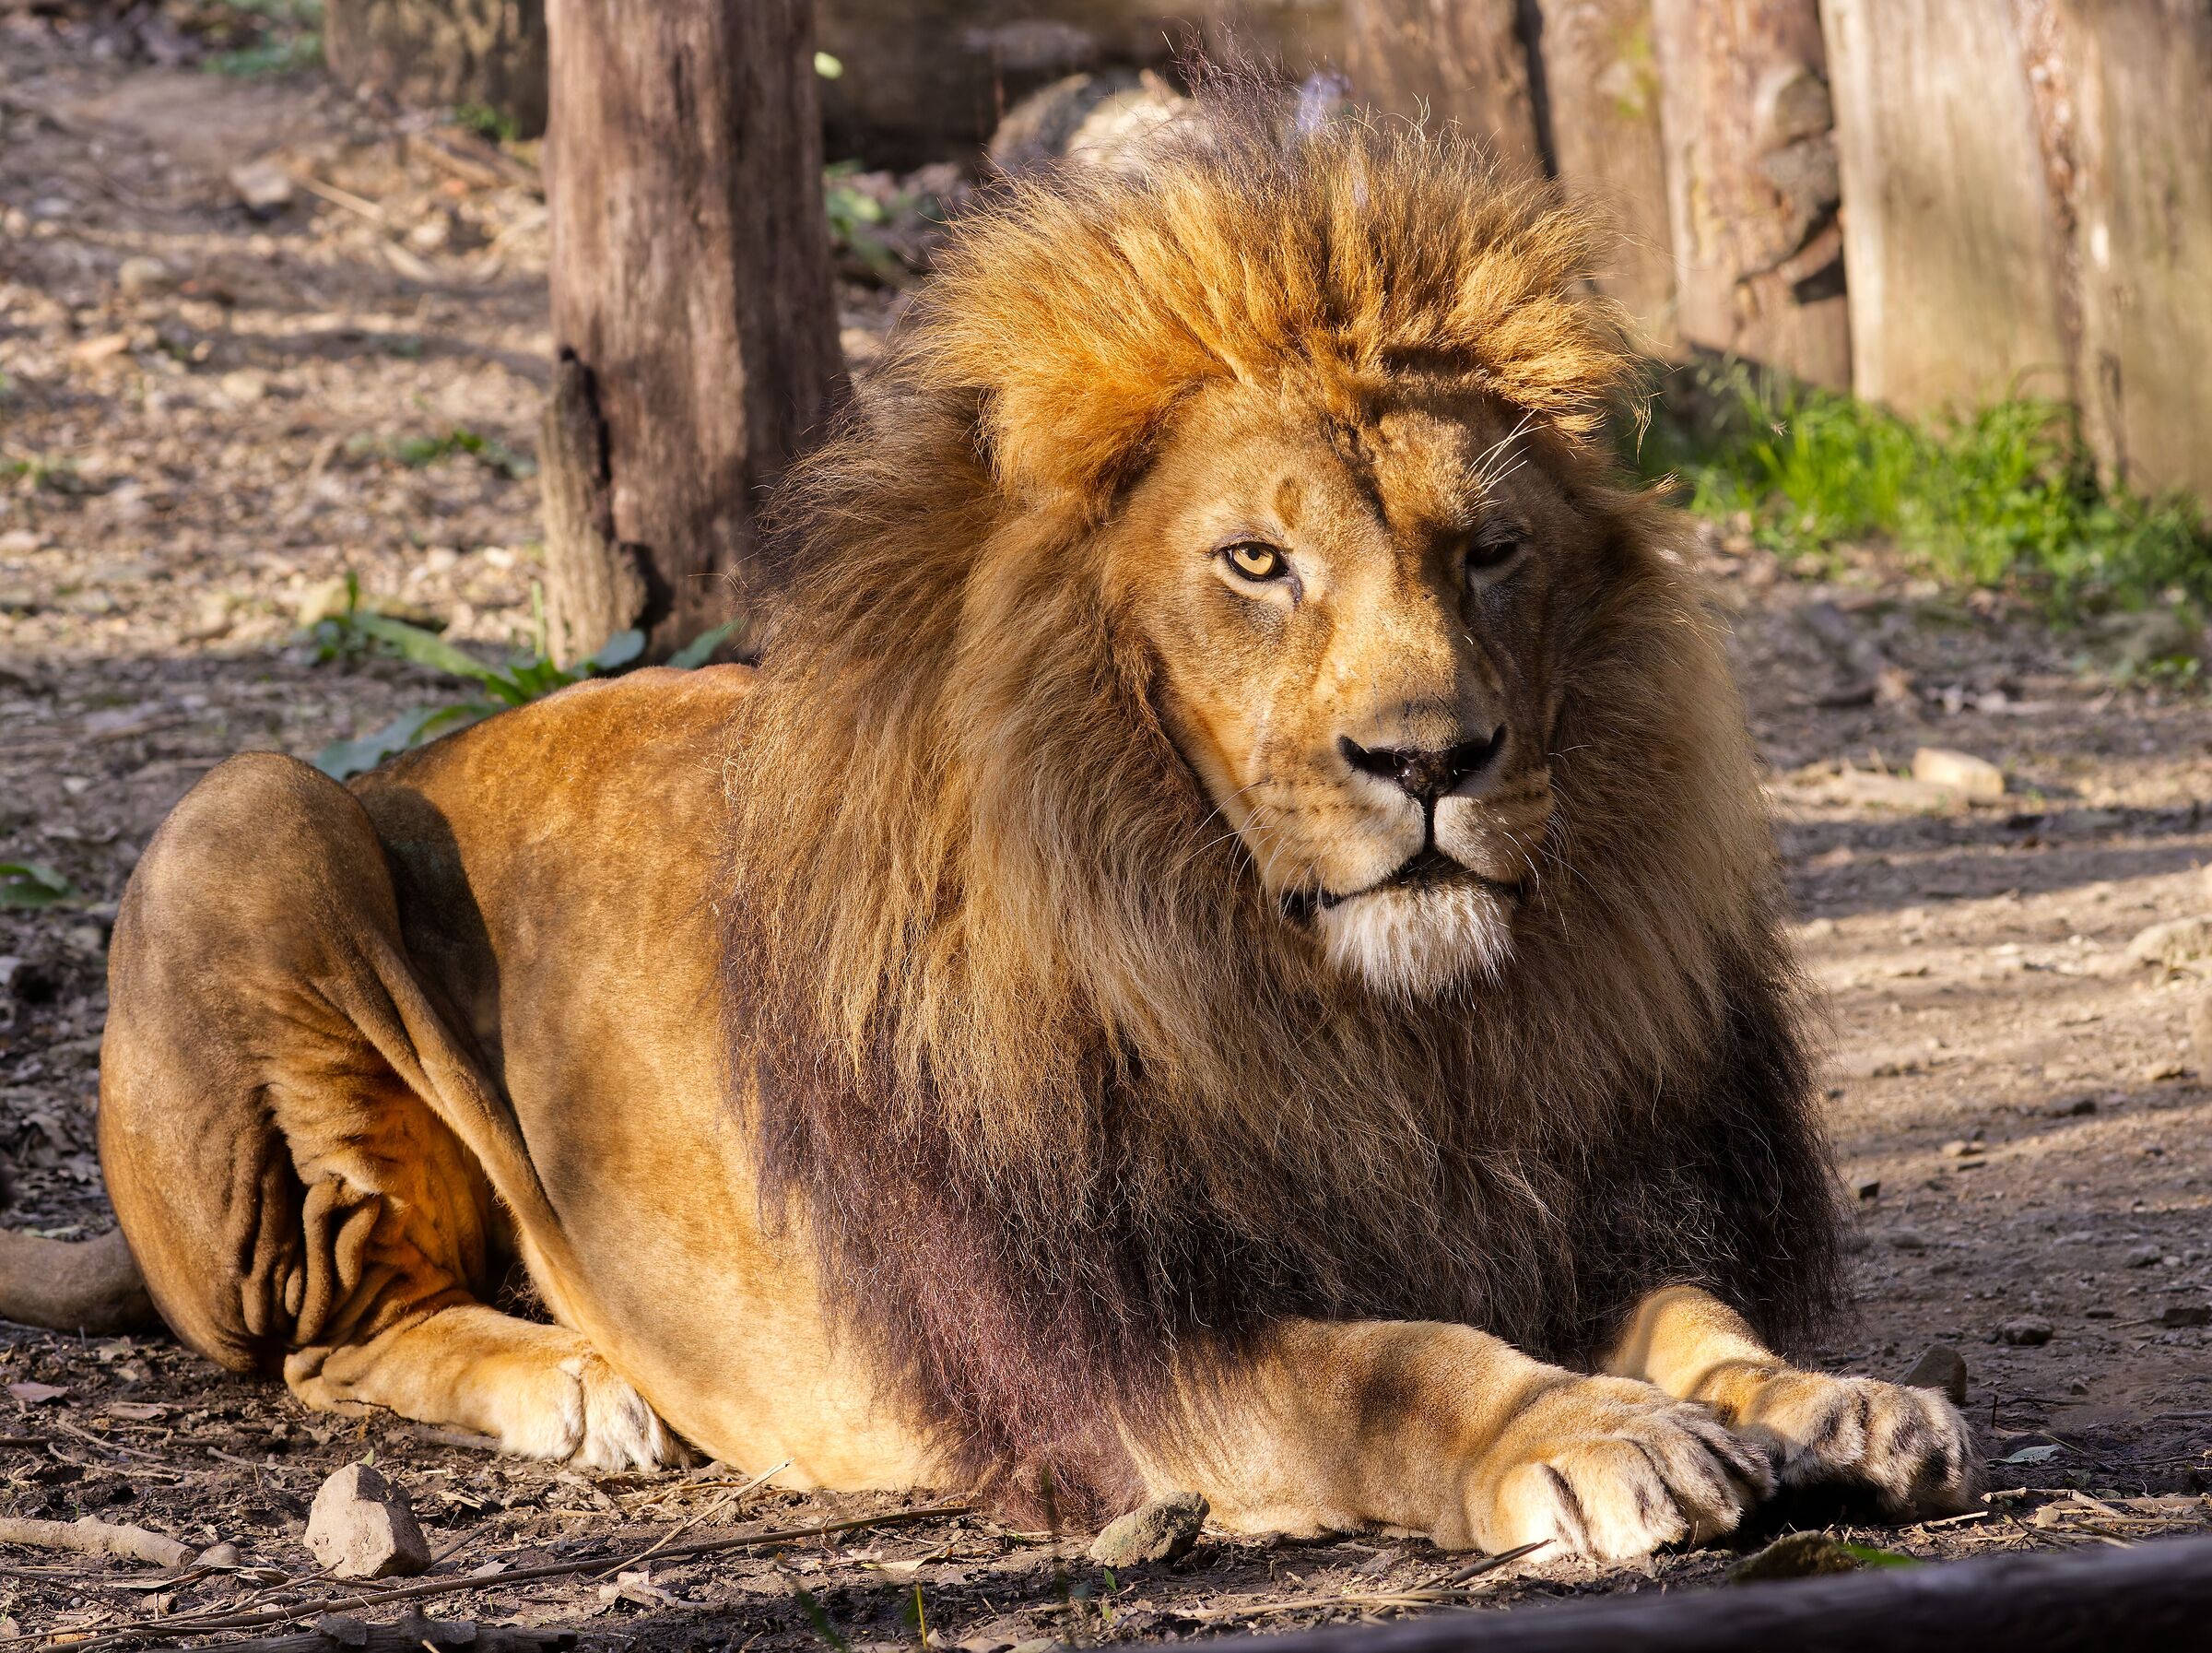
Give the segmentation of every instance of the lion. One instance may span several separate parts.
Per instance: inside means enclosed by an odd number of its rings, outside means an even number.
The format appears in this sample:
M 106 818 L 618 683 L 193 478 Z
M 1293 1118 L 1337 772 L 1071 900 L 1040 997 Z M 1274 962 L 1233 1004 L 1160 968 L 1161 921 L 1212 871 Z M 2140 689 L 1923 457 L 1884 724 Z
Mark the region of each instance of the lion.
M 1300 136 L 1218 118 L 1134 169 L 1033 175 L 972 213 L 865 391 L 777 496 L 789 584 L 758 667 L 641 670 L 500 714 L 342 785 L 281 754 L 235 756 L 181 801 L 135 868 L 113 930 L 99 1142 L 122 1237 L 74 1259 L 83 1305 L 125 1304 L 137 1279 L 179 1339 L 230 1369 L 277 1376 L 311 1409 L 381 1409 L 592 1468 L 650 1467 L 701 1452 L 806 1489 L 959 1488 L 1092 1521 L 1149 1495 L 1195 1489 L 1227 1530 L 1411 1532 L 1442 1546 L 1624 1557 L 1728 1532 L 1781 1483 L 1843 1482 L 1902 1517 L 1967 1507 L 1981 1483 L 1974 1437 L 1942 1395 L 1789 1364 L 1840 1301 L 1840 1207 L 1814 1108 L 1807 1015 L 1745 720 L 1671 508 L 1618 476 L 1606 425 L 1639 371 L 1617 314 L 1588 288 L 1604 242 L 1589 217 L 1547 187 L 1505 182 L 1453 134 L 1343 122 Z M 15 1240 L 0 1307 L 74 1324 L 52 1286 L 57 1243 Z M 543 1319 L 495 1306 L 516 1269 Z

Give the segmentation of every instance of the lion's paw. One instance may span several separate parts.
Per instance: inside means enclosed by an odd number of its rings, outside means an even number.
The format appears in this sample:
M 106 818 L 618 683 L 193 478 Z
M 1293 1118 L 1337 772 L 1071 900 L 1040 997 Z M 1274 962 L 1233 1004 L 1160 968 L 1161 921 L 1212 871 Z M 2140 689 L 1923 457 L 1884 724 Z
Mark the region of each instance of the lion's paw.
M 1959 1512 L 1977 1505 L 1984 1481 L 1979 1446 L 1957 1407 L 1940 1392 L 1867 1379 L 1788 1370 L 1766 1379 L 1733 1421 L 1740 1434 L 1770 1453 L 1785 1485 L 1826 1484 L 1864 1487 L 1877 1495 L 1884 1512 L 1898 1518 L 1920 1518 Z
M 1473 1538 L 1492 1553 L 1542 1540 L 1564 1552 L 1613 1561 L 1641 1555 L 1670 1542 L 1700 1541 L 1726 1533 L 1773 1488 L 1771 1470 L 1759 1451 L 1734 1436 L 1708 1409 L 1630 1379 L 1591 1376 L 1550 1389 L 1534 1399 L 1512 1420 L 1493 1450 L 1494 1469 L 1477 1489 L 1471 1524 Z
M 579 1468 L 610 1470 L 646 1470 L 687 1460 L 688 1454 L 635 1388 L 595 1353 L 586 1351 L 561 1358 L 524 1413 L 501 1431 L 501 1447 L 518 1456 L 571 1462 Z

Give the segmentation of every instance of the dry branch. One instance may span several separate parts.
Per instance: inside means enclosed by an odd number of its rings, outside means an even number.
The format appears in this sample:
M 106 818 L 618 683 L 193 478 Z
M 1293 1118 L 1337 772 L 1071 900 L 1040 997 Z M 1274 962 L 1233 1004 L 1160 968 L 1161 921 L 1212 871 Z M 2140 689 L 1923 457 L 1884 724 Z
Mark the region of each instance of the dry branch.
M 0 1544 L 63 1550 L 142 1561 L 159 1566 L 176 1568 L 190 1564 L 196 1553 L 182 1542 L 139 1527 L 105 1523 L 87 1515 L 73 1522 L 23 1518 L 0 1518 Z

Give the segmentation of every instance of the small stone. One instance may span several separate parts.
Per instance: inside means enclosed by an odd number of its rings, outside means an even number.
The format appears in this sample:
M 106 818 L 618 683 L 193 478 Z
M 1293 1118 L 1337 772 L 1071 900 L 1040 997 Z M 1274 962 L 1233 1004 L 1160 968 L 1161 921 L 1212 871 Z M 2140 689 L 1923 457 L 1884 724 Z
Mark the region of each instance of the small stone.
M 2142 965 L 2158 965 L 2172 968 L 2212 953 L 2212 916 L 2198 916 L 2162 922 L 2143 929 L 2129 943 L 2126 955 L 2131 962 Z
M 2140 1269 L 2157 1266 L 2160 1262 L 2162 1255 L 2161 1248 L 2154 1245 L 2135 1246 L 2124 1257 L 2124 1266 L 2130 1269 Z
M 1107 1525 L 1089 1548 L 1089 1557 L 1104 1565 L 1118 1568 L 1144 1564 L 1171 1562 L 1187 1553 L 1195 1543 L 1211 1508 L 1204 1494 L 1191 1491 L 1155 1500 Z
M 2048 1117 L 2058 1118 L 2090 1116 L 2098 1112 L 2098 1101 L 2092 1096 L 2081 1096 L 2054 1104 L 2045 1111 Z
M 265 374 L 253 369 L 241 369 L 223 373 L 218 382 L 218 387 L 223 396 L 234 404 L 244 405 L 261 401 L 268 394 L 268 382 Z
M 2158 1323 L 2162 1327 L 2172 1328 L 2199 1328 L 2212 1326 L 2212 1305 L 2198 1304 L 2174 1304 L 2166 1307 L 2159 1316 Z
M 1983 759 L 1948 749 L 1924 747 L 1916 750 L 1912 763 L 1912 779 L 1923 783 L 1946 787 L 1977 802 L 2000 800 L 2005 795 L 2005 777 L 2000 768 Z
M 1888 1235 L 1888 1243 L 1895 1248 L 1906 1251 L 1920 1251 L 1926 1248 L 1927 1242 L 1918 1232 L 1911 1229 L 1900 1229 Z
M 1871 1201 L 1878 1198 L 1883 1185 L 1878 1179 L 1871 1179 L 1860 1183 L 1856 1188 L 1857 1198 L 1864 1201 Z
M 420 1573 L 429 1564 L 430 1553 L 404 1492 L 369 1465 L 354 1462 L 328 1478 L 313 1499 L 306 1529 L 306 1543 L 317 1561 L 339 1578 L 375 1578 Z
M 1902 1380 L 1906 1387 L 1942 1391 L 1957 1405 L 1963 1405 L 1966 1399 L 1969 1374 L 1966 1363 L 1958 1350 L 1948 1344 L 1936 1343 L 1927 1349 Z
M 1954 1139 L 1944 1144 L 1941 1151 L 1944 1156 L 1960 1159 L 1981 1155 L 1985 1151 L 1984 1143 L 1975 1139 Z
M 1063 1645 L 1049 1637 L 1039 1637 L 1027 1639 L 1014 1644 L 1007 1653 L 1057 1653 Z
M 235 1543 L 227 1541 L 218 1542 L 202 1551 L 197 1557 L 195 1564 L 206 1567 L 236 1569 L 245 1564 L 243 1554 Z
M 2141 1077 L 2145 1082 L 2159 1082 L 2186 1077 L 2188 1070 L 2184 1065 L 2177 1060 L 2167 1059 L 2147 1064 L 2142 1070 Z
M 2020 1347 L 2041 1346 L 2052 1341 L 2054 1328 L 2050 1321 L 2034 1317 L 2022 1317 L 2003 1322 L 1992 1336 L 1992 1341 Z
M 230 169 L 228 175 L 229 183 L 240 200 L 254 217 L 265 218 L 275 217 L 289 206 L 294 198 L 294 186 L 288 175 L 273 161 L 263 159 L 242 163 Z
M 157 257 L 139 255 L 124 259 L 117 268 L 117 287 L 122 295 L 127 299 L 139 300 L 159 296 L 172 290 L 177 283 L 175 274 L 164 261 Z

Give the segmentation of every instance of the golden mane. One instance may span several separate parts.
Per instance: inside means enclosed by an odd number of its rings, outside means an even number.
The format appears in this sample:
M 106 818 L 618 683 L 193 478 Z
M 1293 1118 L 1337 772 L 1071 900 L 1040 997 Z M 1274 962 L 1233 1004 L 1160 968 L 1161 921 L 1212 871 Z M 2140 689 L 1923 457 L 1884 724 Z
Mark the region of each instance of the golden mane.
M 1344 123 L 1286 140 L 1268 120 L 1216 109 L 1139 174 L 1070 171 L 1014 184 L 963 225 L 892 355 L 829 443 L 790 476 L 777 507 L 794 576 L 737 740 L 727 981 L 736 1103 L 757 1135 L 767 1199 L 811 1240 L 845 1326 L 969 1473 L 1023 1482 L 1048 1468 L 1070 1507 L 1119 1491 L 1112 1415 L 1159 1402 L 1168 1363 L 1247 1343 L 1284 1315 L 1464 1319 L 1554 1357 L 1594 1349 L 1639 1292 L 1673 1280 L 1705 1283 L 1771 1335 L 1801 1333 L 1834 1296 L 1832 1183 L 1810 1111 L 1798 983 L 1778 927 L 1779 882 L 1743 724 L 1715 633 L 1677 558 L 1674 514 L 1615 482 L 1600 423 L 1637 368 L 1612 312 L 1586 289 L 1596 245 L 1588 219 L 1545 187 L 1505 183 L 1456 136 Z M 1152 711 L 1153 664 L 1082 553 L 1198 385 L 1223 378 L 1284 388 L 1348 419 L 1418 384 L 1474 388 L 1526 415 L 1540 455 L 1602 532 L 1614 574 L 1606 603 L 1582 619 L 1551 765 L 1559 803 L 1504 978 L 1413 1006 L 1323 973 L 1266 899 Z

